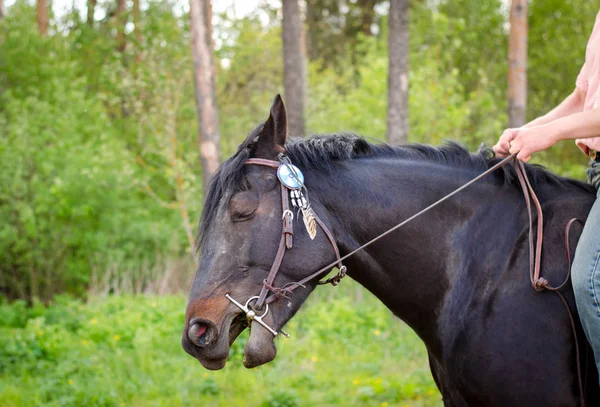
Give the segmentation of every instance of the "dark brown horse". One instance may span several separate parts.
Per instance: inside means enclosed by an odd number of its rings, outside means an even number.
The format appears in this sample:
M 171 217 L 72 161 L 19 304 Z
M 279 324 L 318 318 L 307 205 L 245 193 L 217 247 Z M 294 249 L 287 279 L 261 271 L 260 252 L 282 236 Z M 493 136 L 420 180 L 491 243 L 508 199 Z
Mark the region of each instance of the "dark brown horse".
M 427 347 L 432 373 L 447 406 L 577 406 L 579 401 L 574 342 L 567 313 L 556 295 L 532 290 L 529 280 L 528 220 L 522 193 L 511 168 L 503 167 L 448 201 L 347 260 L 348 274 L 368 289 L 418 334 Z M 232 343 L 249 322 L 245 315 L 225 294 L 243 304 L 250 298 L 259 294 L 276 255 L 282 231 L 282 196 L 275 168 L 243 164 L 250 158 L 277 160 L 283 152 L 302 172 L 312 208 L 332 232 L 342 256 L 478 175 L 498 161 L 487 153 L 471 154 L 455 144 L 440 148 L 417 145 L 401 147 L 374 145 L 352 135 L 321 136 L 286 143 L 286 118 L 282 100 L 277 96 L 267 121 L 254 130 L 230 159 L 216 172 L 208 192 L 199 232 L 200 264 L 191 289 L 183 334 L 183 348 L 209 369 L 223 369 Z M 545 217 L 545 244 L 542 258 L 543 274 L 552 284 L 563 280 L 568 266 L 564 252 L 563 229 L 570 218 L 585 219 L 595 197 L 591 188 L 583 183 L 558 177 L 538 167 L 525 167 L 543 206 Z M 312 241 L 298 217 L 294 222 L 293 247 L 287 251 L 273 285 L 279 287 L 298 281 L 335 260 L 331 243 L 320 228 Z M 295 313 L 318 283 L 316 278 L 293 291 L 292 295 L 272 302 L 263 322 L 278 331 Z M 272 361 L 276 354 L 273 334 L 254 320 L 245 350 L 244 366 L 253 367 Z M 593 359 L 577 321 L 586 396 L 590 406 L 600 405 L 598 381 Z M 577 320 L 571 285 L 562 290 Z

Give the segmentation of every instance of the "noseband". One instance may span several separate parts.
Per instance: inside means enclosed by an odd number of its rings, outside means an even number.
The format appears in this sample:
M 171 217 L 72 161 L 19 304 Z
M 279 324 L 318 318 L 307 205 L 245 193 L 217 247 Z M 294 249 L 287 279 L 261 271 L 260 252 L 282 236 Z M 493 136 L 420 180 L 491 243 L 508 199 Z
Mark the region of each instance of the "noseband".
M 281 267 L 286 251 L 292 249 L 294 230 L 293 226 L 294 214 L 290 208 L 289 199 L 290 191 L 300 191 L 305 188 L 302 175 L 299 171 L 284 155 L 280 155 L 280 161 L 255 158 L 247 159 L 243 164 L 248 165 L 256 165 L 268 167 L 278 170 L 278 177 L 280 181 L 282 209 L 282 231 L 278 250 L 268 275 L 263 282 L 263 286 L 259 295 L 249 298 L 244 305 L 237 301 L 226 293 L 226 298 L 243 311 L 246 315 L 249 321 L 255 321 L 277 337 L 278 332 L 269 326 L 263 319 L 268 313 L 270 303 L 282 298 L 291 298 L 292 291 L 299 287 L 304 287 L 306 283 L 337 265 L 339 272 L 334 276 L 317 284 L 331 284 L 336 286 L 346 274 L 346 268 L 342 263 L 338 247 L 332 234 L 323 222 L 312 210 L 311 215 L 329 240 L 336 258 L 336 262 L 297 282 L 288 283 L 281 287 L 274 287 L 274 281 Z M 282 169 L 284 169 L 291 182 L 286 182 L 282 177 Z M 282 335 L 290 336 L 281 330 Z M 263 312 L 260 316 L 256 314 Z M 261 311 L 265 305 L 265 310 Z

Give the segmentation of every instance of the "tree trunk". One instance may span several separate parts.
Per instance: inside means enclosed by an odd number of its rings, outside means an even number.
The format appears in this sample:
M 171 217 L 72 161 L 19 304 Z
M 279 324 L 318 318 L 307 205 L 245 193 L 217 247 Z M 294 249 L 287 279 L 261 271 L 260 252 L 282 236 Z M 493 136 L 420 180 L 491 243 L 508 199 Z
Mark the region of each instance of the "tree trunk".
M 207 29 L 206 32 L 207 40 L 206 40 L 209 45 L 210 53 L 210 58 L 212 74 L 215 81 L 216 81 L 216 70 L 214 50 L 214 39 L 213 34 L 212 15 L 213 17 L 212 9 L 212 5 L 210 0 L 202 0 L 205 8 L 205 21 Z
M 390 0 L 388 48 L 389 56 L 388 81 L 388 101 L 387 124 L 387 139 L 390 144 L 406 144 L 408 141 L 408 88 L 409 84 L 408 80 L 409 66 L 409 33 L 408 28 L 409 14 L 409 0 Z
M 0 18 L 1 20 L 4 16 L 4 1 L 2 0 L 0 0 Z
M 220 162 L 220 137 L 218 123 L 218 110 L 216 98 L 215 72 L 212 66 L 213 59 L 212 54 L 211 41 L 208 37 L 208 33 L 213 31 L 209 26 L 210 22 L 206 14 L 208 0 L 190 0 L 191 43 L 194 66 L 194 72 L 195 94 L 199 127 L 199 137 L 200 159 L 203 172 L 203 181 L 204 191 L 206 191 L 213 173 L 217 170 Z
M 125 26 L 127 22 L 127 17 L 125 12 L 126 10 L 125 0 L 117 0 L 118 4 L 116 16 L 117 32 L 117 50 L 121 52 L 125 50 L 126 46 L 125 33 Z
M 140 0 L 133 0 L 133 6 L 132 11 L 134 27 L 135 47 L 135 63 L 137 64 L 141 62 L 142 58 L 142 45 L 143 39 L 141 27 L 141 19 Z
M 317 46 L 317 38 L 316 31 L 318 30 L 317 25 L 317 19 L 315 15 L 318 9 L 315 8 L 312 0 L 306 0 L 306 22 L 307 26 L 306 39 L 307 56 L 310 60 L 314 60 L 318 57 Z
M 37 20 L 39 31 L 41 36 L 46 37 L 48 34 L 48 5 L 46 0 L 37 0 Z
M 371 28 L 375 15 L 375 6 L 376 0 L 359 0 L 358 4 L 360 8 L 360 30 L 364 35 L 368 36 L 372 35 Z
M 509 127 L 520 127 L 526 123 L 527 85 L 527 36 L 528 32 L 527 13 L 527 0 L 512 0 L 510 15 L 509 63 L 508 76 L 508 101 Z
M 282 0 L 283 6 L 283 17 L 282 32 L 283 48 L 284 70 L 284 93 L 286 105 L 288 130 L 288 134 L 292 136 L 301 136 L 305 134 L 304 111 L 306 88 L 306 59 L 304 42 L 303 25 L 300 14 L 298 0 Z
M 97 0 L 88 0 L 87 3 L 87 17 L 86 21 L 88 25 L 88 26 L 92 27 L 94 24 L 94 17 Z

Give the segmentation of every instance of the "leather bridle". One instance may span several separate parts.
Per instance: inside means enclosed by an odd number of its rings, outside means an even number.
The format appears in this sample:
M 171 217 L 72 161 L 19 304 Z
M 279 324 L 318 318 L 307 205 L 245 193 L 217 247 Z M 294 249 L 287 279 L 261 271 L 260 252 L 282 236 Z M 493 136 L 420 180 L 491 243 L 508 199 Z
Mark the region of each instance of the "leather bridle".
M 290 209 L 288 193 L 289 189 L 280 181 L 282 212 L 282 230 L 278 250 L 268 275 L 263 284 L 260 295 L 249 298 L 244 306 L 226 293 L 226 297 L 239 308 L 245 312 L 249 320 L 254 320 L 277 337 L 278 332 L 266 324 L 262 319 L 268 312 L 268 305 L 278 299 L 291 297 L 292 291 L 299 287 L 305 287 L 306 283 L 337 265 L 339 272 L 334 276 L 317 284 L 326 284 L 330 283 L 335 286 L 345 277 L 347 268 L 342 263 L 339 250 L 333 235 L 319 217 L 313 213 L 315 220 L 330 242 L 337 260 L 328 266 L 296 282 L 288 283 L 281 287 L 275 287 L 274 282 L 282 264 L 286 251 L 293 247 L 293 240 L 294 230 L 293 226 L 294 214 Z M 287 164 L 277 161 L 255 158 L 245 160 L 244 165 L 257 165 L 277 169 L 281 166 Z M 263 305 L 267 307 L 259 317 L 256 311 L 262 311 Z M 284 335 L 290 337 L 286 332 L 280 331 Z
M 340 271 L 334 276 L 317 284 L 325 284 L 330 283 L 335 287 L 346 274 L 347 270 L 342 261 L 398 229 L 465 189 L 482 178 L 495 171 L 512 160 L 524 197 L 528 213 L 529 223 L 530 277 L 532 287 L 537 291 L 549 290 L 557 294 L 568 313 L 575 343 L 576 359 L 581 407 L 586 405 L 583 390 L 578 341 L 574 320 L 567 302 L 559 291 L 569 280 L 571 268 L 571 263 L 569 247 L 569 231 L 574 222 L 583 223 L 577 219 L 571 219 L 568 223 L 565 230 L 565 245 L 569 268 L 565 279 L 559 286 L 553 287 L 546 279 L 541 276 L 541 260 L 543 241 L 543 215 L 541 205 L 529 181 L 523 162 L 516 160 L 516 154 L 512 154 L 497 163 L 484 172 L 425 208 L 381 234 L 345 255 L 341 257 L 333 235 L 319 217 L 314 213 L 315 220 L 328 238 L 335 254 L 336 260 L 299 281 L 288 283 L 281 287 L 274 287 L 274 281 L 281 267 L 286 250 L 293 248 L 293 225 L 294 215 L 289 206 L 288 189 L 281 181 L 282 220 L 283 224 L 279 246 L 273 263 L 259 295 L 249 298 L 244 305 L 233 299 L 230 295 L 226 294 L 227 299 L 244 311 L 249 321 L 256 321 L 275 336 L 279 333 L 262 320 L 268 312 L 268 305 L 281 298 L 290 298 L 292 291 L 337 266 Z M 244 165 L 256 165 L 279 169 L 281 165 L 286 165 L 287 160 L 277 161 L 255 158 L 245 160 Z M 532 200 L 537 213 L 537 236 L 534 244 Z M 257 311 L 261 312 L 264 305 L 265 309 L 261 315 L 257 315 Z M 283 335 L 290 337 L 285 331 L 280 330 Z

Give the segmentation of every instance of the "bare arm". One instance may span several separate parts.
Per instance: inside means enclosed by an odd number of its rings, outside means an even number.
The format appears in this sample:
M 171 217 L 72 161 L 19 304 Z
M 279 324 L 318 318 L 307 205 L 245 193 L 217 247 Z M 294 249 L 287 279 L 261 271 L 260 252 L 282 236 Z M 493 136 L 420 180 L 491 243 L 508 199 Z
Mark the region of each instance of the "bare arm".
M 524 127 L 532 127 L 546 124 L 557 119 L 577 113 L 582 112 L 584 105 L 586 93 L 576 87 L 573 92 L 556 107 L 548 113 L 528 123 Z
M 544 126 L 548 132 L 549 137 L 553 137 L 558 141 L 568 139 L 582 139 L 600 136 L 600 107 L 583 112 L 579 112 L 556 120 Z
M 545 115 L 538 118 L 524 125 L 521 129 L 531 128 L 548 124 L 558 119 L 582 112 L 584 105 L 586 93 L 576 87 L 573 92 L 551 111 Z M 510 128 L 505 130 L 493 149 L 497 156 L 505 156 L 509 154 L 510 144 L 516 137 L 520 129 L 517 128 Z
M 596 108 L 591 110 L 580 112 L 565 116 L 545 124 L 528 128 L 517 129 L 516 135 L 510 143 L 509 154 L 518 153 L 517 158 L 524 161 L 528 161 L 532 153 L 544 150 L 555 144 L 559 141 L 569 139 L 582 139 L 600 136 L 600 108 Z

